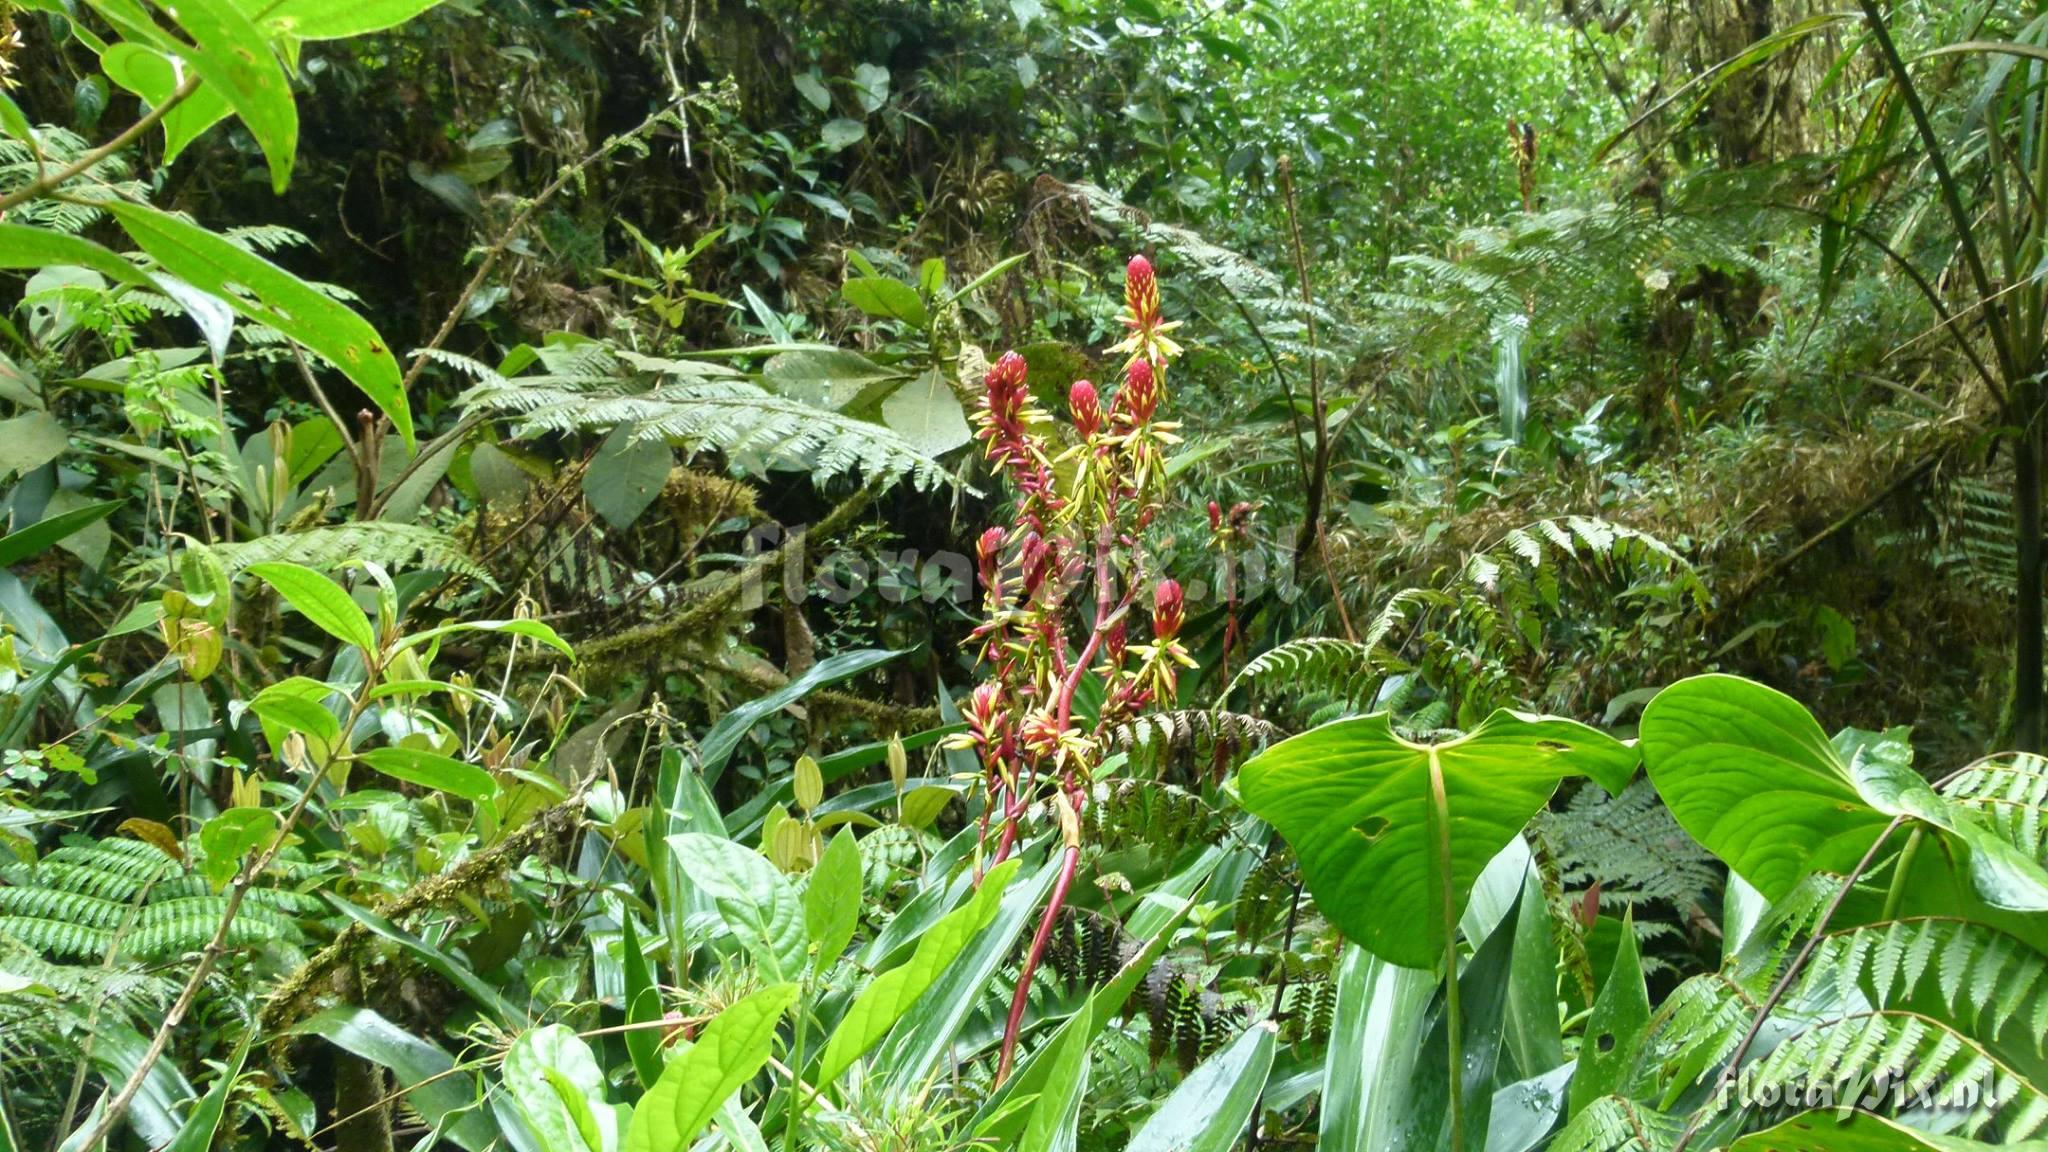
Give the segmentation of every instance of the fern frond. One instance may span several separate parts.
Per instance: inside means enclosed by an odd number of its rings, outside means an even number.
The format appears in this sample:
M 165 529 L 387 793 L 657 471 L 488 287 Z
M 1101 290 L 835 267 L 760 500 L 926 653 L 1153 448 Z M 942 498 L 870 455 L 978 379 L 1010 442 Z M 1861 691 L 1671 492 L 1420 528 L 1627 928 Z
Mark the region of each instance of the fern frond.
M 1980 762 L 1959 772 L 1941 788 L 1948 798 L 1973 811 L 1981 822 L 2027 856 L 2048 865 L 2048 758 L 2021 752 Z
M 1617 1096 L 1607 1096 L 1599 1099 L 1572 1117 L 1549 1145 L 1550 1152 L 1666 1152 L 1674 1146 L 1684 1127 L 1683 1121 L 1640 1103 Z
M 1111 727 L 1105 735 L 1104 746 L 1113 749 L 1145 748 L 1159 742 L 1173 749 L 1199 742 L 1228 741 L 1256 752 L 1285 735 L 1278 727 L 1257 717 L 1231 711 L 1200 709 L 1184 709 L 1146 715 Z
M 258 563 L 291 562 L 328 573 L 368 561 L 392 570 L 420 568 L 459 574 L 495 588 L 488 571 L 471 559 L 464 548 L 447 534 L 422 525 L 381 521 L 353 521 L 343 524 L 319 526 L 302 531 L 264 535 L 248 541 L 205 546 L 232 575 Z
M 659 360 L 581 347 L 548 364 L 549 373 L 506 378 L 493 374 L 471 387 L 458 401 L 466 407 L 512 418 L 517 436 L 630 428 L 633 439 L 667 441 L 690 452 L 757 453 L 778 461 L 798 461 L 821 478 L 852 471 L 886 479 L 908 475 L 920 489 L 957 482 L 941 464 L 886 427 L 782 397 L 726 368 L 696 362 Z

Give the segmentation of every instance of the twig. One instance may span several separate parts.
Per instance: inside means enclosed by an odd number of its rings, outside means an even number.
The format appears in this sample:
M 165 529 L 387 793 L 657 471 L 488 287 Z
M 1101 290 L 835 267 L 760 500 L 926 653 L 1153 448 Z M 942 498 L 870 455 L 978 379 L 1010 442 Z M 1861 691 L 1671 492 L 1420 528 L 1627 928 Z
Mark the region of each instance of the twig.
M 159 104 L 108 142 L 84 154 L 77 160 L 61 169 L 41 175 L 14 192 L 0 197 L 0 216 L 20 204 L 48 193 L 73 178 L 89 170 L 143 135 L 192 94 L 200 85 L 200 78 L 196 74 L 189 77 Z

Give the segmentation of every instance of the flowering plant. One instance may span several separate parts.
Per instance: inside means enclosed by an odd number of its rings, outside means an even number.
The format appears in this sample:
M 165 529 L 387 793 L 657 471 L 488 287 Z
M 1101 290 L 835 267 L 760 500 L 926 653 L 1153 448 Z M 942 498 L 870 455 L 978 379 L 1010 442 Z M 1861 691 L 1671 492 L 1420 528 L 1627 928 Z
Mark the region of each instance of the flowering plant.
M 989 369 L 975 422 L 989 459 L 1017 492 L 1010 525 L 987 528 L 977 542 L 977 562 L 984 595 L 984 620 L 972 636 L 989 677 L 974 690 L 965 710 L 966 730 L 952 742 L 978 755 L 986 801 L 981 819 L 984 862 L 999 863 L 1016 850 L 1022 820 L 1042 798 L 1057 816 L 1061 834 L 1061 867 L 1018 982 L 999 1059 L 998 1081 L 1008 1075 L 1029 986 L 1079 865 L 1082 813 L 1105 731 L 1175 697 L 1181 670 L 1195 666 L 1180 638 L 1186 615 L 1180 583 L 1148 571 L 1138 538 L 1157 516 L 1165 493 L 1164 450 L 1178 441 L 1173 423 L 1157 418 L 1166 396 L 1167 367 L 1180 351 L 1162 317 L 1156 279 L 1149 261 L 1135 255 L 1126 268 L 1125 340 L 1111 350 L 1128 354 L 1121 383 L 1107 403 L 1091 381 L 1075 380 L 1068 393 L 1069 435 L 1031 401 L 1024 358 L 1008 351 Z M 1102 704 L 1088 724 L 1074 716 L 1075 693 L 1090 673 L 1102 683 Z

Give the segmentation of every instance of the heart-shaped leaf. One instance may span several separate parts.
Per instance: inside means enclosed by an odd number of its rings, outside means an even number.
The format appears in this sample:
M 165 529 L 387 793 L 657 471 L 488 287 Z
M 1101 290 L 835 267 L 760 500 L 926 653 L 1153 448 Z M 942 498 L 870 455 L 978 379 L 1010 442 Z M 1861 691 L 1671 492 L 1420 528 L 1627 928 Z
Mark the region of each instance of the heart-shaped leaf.
M 1636 764 L 1634 751 L 1611 737 L 1573 721 L 1500 711 L 1464 737 L 1436 744 L 1415 744 L 1396 735 L 1386 714 L 1337 721 L 1285 741 L 1244 765 L 1239 784 L 1245 807 L 1272 824 L 1295 850 L 1318 907 L 1346 935 L 1389 963 L 1415 968 L 1437 967 L 1480 872 L 1548 801 L 1562 778 L 1587 775 L 1612 793 L 1624 787 Z

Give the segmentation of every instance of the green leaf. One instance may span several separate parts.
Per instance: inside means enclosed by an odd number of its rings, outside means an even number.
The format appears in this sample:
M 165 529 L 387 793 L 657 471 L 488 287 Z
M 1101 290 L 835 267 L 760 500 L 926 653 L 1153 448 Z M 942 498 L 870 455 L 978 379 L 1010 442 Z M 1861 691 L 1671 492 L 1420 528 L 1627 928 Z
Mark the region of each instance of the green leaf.
M 94 242 L 49 229 L 16 224 L 0 223 L 0 269 L 39 269 L 52 266 L 72 266 L 91 269 L 118 281 L 155 291 L 158 287 L 143 271 L 125 258 Z
M 894 279 L 878 276 L 852 278 L 843 285 L 842 293 L 848 302 L 871 317 L 901 320 L 917 328 L 924 328 L 930 320 L 925 305 L 915 288 Z
M 668 845 L 689 881 L 711 896 L 728 927 L 773 980 L 792 978 L 801 973 L 808 945 L 803 905 L 790 881 L 759 852 L 723 837 L 694 832 L 668 836 Z
M 486 770 L 448 757 L 409 747 L 385 747 L 357 753 L 355 757 L 386 775 L 477 802 L 485 801 L 498 793 L 498 785 Z
M 0 91 L 0 131 L 13 138 L 24 143 L 35 143 L 36 136 L 26 116 L 16 102 L 5 91 Z M 0 1141 L 6 1137 L 4 1111 L 0 1111 Z
M 824 126 L 821 139 L 824 146 L 829 152 L 838 152 L 865 138 L 866 134 L 866 127 L 861 121 L 845 118 L 839 118 L 830 121 Z
M 858 927 L 863 886 L 861 857 L 850 830 L 842 828 L 834 837 L 811 871 L 803 899 L 809 939 L 815 951 L 814 968 L 820 975 L 828 973 L 841 957 Z
M 1989 1152 L 1994 1148 L 2012 1152 L 2048 1152 L 2048 1141 L 2032 1140 L 1991 1144 L 1963 1137 L 1920 1131 L 1894 1120 L 1865 1112 L 1843 1112 L 1831 1109 L 1803 1112 L 1773 1127 L 1741 1137 L 1729 1145 L 1729 1152 Z
M 292 1029 L 295 1033 L 321 1036 L 350 1053 L 392 1070 L 411 1107 L 427 1122 L 469 1152 L 482 1152 L 500 1146 L 496 1129 L 489 1116 L 475 1106 L 483 1091 L 474 1074 L 457 1073 L 454 1061 L 444 1050 L 412 1035 L 370 1009 L 340 1005 L 313 1016 Z
M 1664 690 L 1645 709 L 1640 730 L 1643 755 L 1651 779 L 1680 825 L 1773 903 L 1785 896 L 1801 878 L 1815 871 L 1847 873 L 1897 817 L 1917 821 L 1944 839 L 1948 851 L 1917 853 L 1915 862 L 1935 872 L 1915 886 L 1960 881 L 1993 908 L 2027 912 L 2048 911 L 2048 873 L 1938 794 L 1914 771 L 1902 742 L 1850 731 L 1831 742 L 1805 708 L 1785 694 L 1742 678 L 1719 674 L 1691 677 Z
M 1050 1058 L 1050 1072 L 1041 1091 L 1031 1106 L 1024 1131 L 1017 1145 L 1019 1152 L 1072 1152 L 1076 1148 L 1080 1110 L 1090 1075 L 1089 1051 L 1092 1034 L 1087 1028 L 1072 1028 L 1056 1041 L 1057 1048 Z
M 345 38 L 383 31 L 397 26 L 437 6 L 443 0 L 351 0 L 347 3 L 336 3 L 332 0 L 279 0 L 262 18 L 266 26 L 302 40 L 324 40 Z
M 234 109 L 264 152 L 272 175 L 273 190 L 281 194 L 287 186 L 295 159 L 299 128 L 297 110 L 286 73 L 269 40 L 233 0 L 181 0 L 166 9 L 189 34 L 197 47 L 186 63 Z
M 340 722 L 323 702 L 335 692 L 332 686 L 306 677 L 294 676 L 267 686 L 249 701 L 249 710 L 269 724 L 278 726 L 277 738 L 287 731 L 299 733 L 319 743 L 322 751 L 331 751 L 340 737 Z
M 0 538 L 0 568 L 7 567 L 38 554 L 55 544 L 104 519 L 122 506 L 118 500 L 87 505 L 55 515 Z
M 235 876 L 250 853 L 267 845 L 280 829 L 277 815 L 265 809 L 243 807 L 229 809 L 209 819 L 201 828 L 199 842 L 204 858 L 204 871 L 209 882 L 216 892 L 223 889 Z
M 819 112 L 829 111 L 831 104 L 831 97 L 823 82 L 813 71 L 796 74 L 793 78 L 793 83 L 800 95 Z
M 113 200 L 104 205 L 142 249 L 174 275 L 223 300 L 240 315 L 277 330 L 332 363 L 392 420 L 410 452 L 415 449 L 413 424 L 396 361 L 374 328 L 351 310 L 276 265 L 196 225 L 145 206 Z M 0 254 L 7 250 L 7 236 L 0 232 Z M 99 264 L 90 264 L 95 270 L 108 271 Z
M 69 445 L 69 433 L 64 424 L 46 411 L 30 411 L 0 422 L 0 477 L 10 478 L 32 472 L 62 455 Z
M 503 1065 L 503 1082 L 546 1152 L 603 1152 L 617 1146 L 620 1113 L 604 1099 L 605 1077 L 588 1044 L 566 1025 L 553 1024 L 523 1032 L 508 1048 Z
M 839 411 L 883 384 L 901 380 L 902 372 L 880 364 L 858 353 L 834 348 L 796 349 L 776 354 L 765 363 L 762 372 L 765 383 L 779 394 L 817 406 Z
M 877 666 L 901 654 L 894 650 L 862 649 L 840 653 L 820 661 L 801 676 L 769 693 L 731 709 L 703 737 L 699 746 L 699 760 L 706 785 L 714 783 L 731 755 L 755 724 L 818 689 L 829 686 Z
M 284 562 L 251 564 L 246 570 L 272 587 L 283 600 L 316 626 L 335 638 L 371 654 L 377 649 L 375 636 L 367 617 L 345 589 L 329 578 L 305 566 Z
M 878 975 L 854 1000 L 827 1043 L 814 1083 L 821 1091 L 830 1086 L 851 1064 L 879 1043 L 932 986 L 951 963 L 995 918 L 1002 896 L 1021 863 L 1013 858 L 988 871 L 971 900 L 937 922 L 919 940 L 916 950 L 906 963 Z
M 1230 1152 L 1252 1116 L 1273 1063 L 1277 1027 L 1263 1020 L 1250 1026 L 1228 1045 L 1201 1063 L 1163 1102 L 1127 1146 L 1127 1152 Z
M 631 525 L 662 491 L 675 461 L 670 445 L 658 439 L 635 439 L 631 425 L 621 424 L 608 435 L 581 478 L 586 501 L 612 526 L 622 529 Z
M 662 1020 L 664 1015 L 660 995 L 652 978 L 633 915 L 621 915 L 626 1024 L 631 1025 L 646 1025 Z M 624 1034 L 626 1046 L 643 1089 L 652 1088 L 658 1081 L 663 1069 L 658 1032 L 645 1026 L 629 1028 Z
M 538 620 L 526 619 L 461 621 L 440 626 L 406 636 L 397 646 L 401 650 L 412 648 L 447 635 L 463 632 L 481 632 L 514 635 L 538 641 L 573 659 L 573 649 L 548 625 Z
M 772 984 L 729 1006 L 712 1021 L 688 1050 L 671 1060 L 661 1078 L 636 1107 L 622 1152 L 684 1152 L 726 1101 L 766 1065 L 779 1021 L 800 995 L 796 984 Z
M 150 47 L 125 41 L 111 45 L 101 56 L 101 66 L 111 80 L 155 107 L 163 104 L 179 85 L 179 69 L 171 57 Z M 184 148 L 232 111 L 218 89 L 204 84 L 164 115 L 162 122 L 166 138 L 164 164 L 172 163 Z
M 1282 742 L 1244 765 L 1239 782 L 1245 807 L 1273 825 L 1294 849 L 1318 906 L 1345 935 L 1392 963 L 1414 968 L 1437 967 L 1478 875 L 1545 804 L 1566 775 L 1588 774 L 1611 792 L 1624 787 L 1636 764 L 1634 752 L 1611 737 L 1573 721 L 1500 711 L 1464 737 L 1433 745 L 1414 744 L 1395 735 L 1386 714 L 1335 722 Z
M 864 112 L 872 113 L 880 109 L 888 100 L 891 84 L 890 72 L 886 67 L 871 63 L 862 63 L 856 67 L 853 80 L 857 101 Z
M 1337 996 L 1325 1065 L 1318 1149 L 1324 1152 L 1378 1152 L 1399 1146 L 1400 1134 L 1417 1123 L 1412 1090 L 1415 1067 L 1423 1046 L 1428 1011 L 1437 980 L 1430 971 L 1393 965 L 1353 944 L 1346 946 L 1337 975 Z
M 1577 1070 L 1571 1081 L 1570 1103 L 1573 1114 L 1583 1111 L 1602 1095 L 1627 1095 L 1628 1077 L 1650 1015 L 1650 1006 L 1631 914 L 1624 919 L 1620 943 L 1606 980 L 1586 1021 Z
M 883 422 L 922 454 L 935 457 L 972 442 L 973 434 L 960 401 L 940 370 L 934 368 L 894 391 L 882 404 Z

